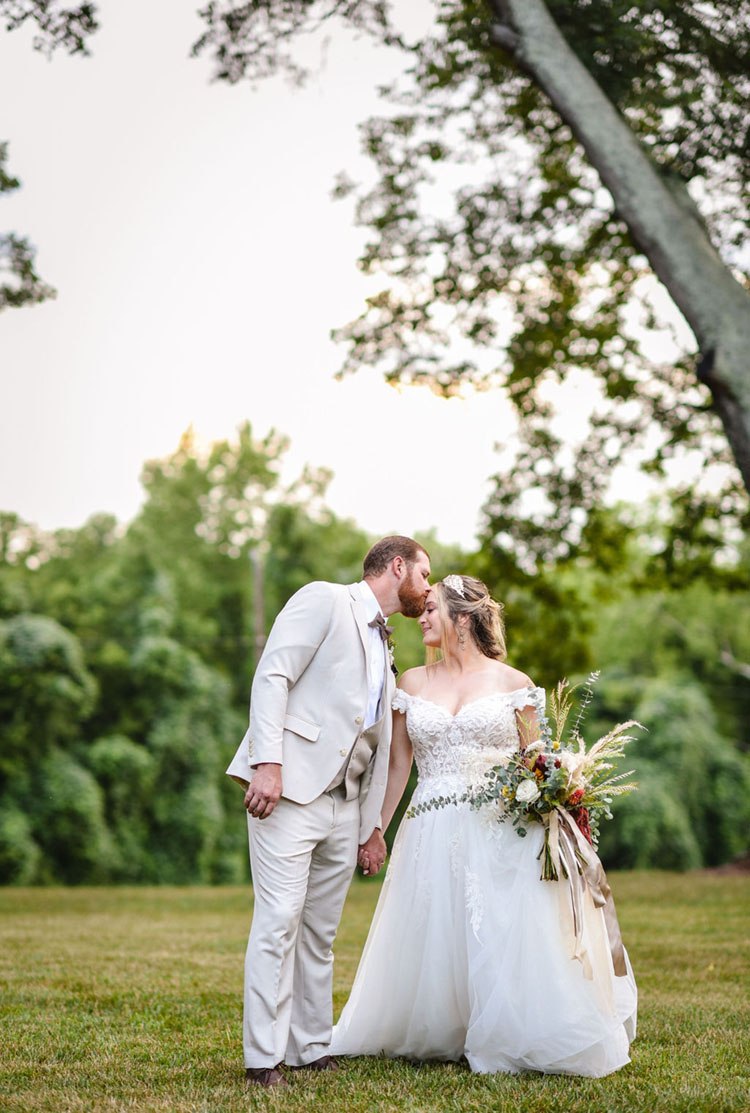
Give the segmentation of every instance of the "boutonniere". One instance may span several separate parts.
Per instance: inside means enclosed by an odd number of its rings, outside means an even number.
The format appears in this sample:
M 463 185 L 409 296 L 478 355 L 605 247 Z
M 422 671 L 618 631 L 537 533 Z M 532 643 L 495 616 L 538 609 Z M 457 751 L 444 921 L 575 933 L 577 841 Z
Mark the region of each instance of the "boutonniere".
M 394 657 L 394 653 L 395 645 L 392 641 L 391 637 L 389 635 L 387 642 L 387 648 L 389 665 L 396 678 L 399 672 L 395 664 Z

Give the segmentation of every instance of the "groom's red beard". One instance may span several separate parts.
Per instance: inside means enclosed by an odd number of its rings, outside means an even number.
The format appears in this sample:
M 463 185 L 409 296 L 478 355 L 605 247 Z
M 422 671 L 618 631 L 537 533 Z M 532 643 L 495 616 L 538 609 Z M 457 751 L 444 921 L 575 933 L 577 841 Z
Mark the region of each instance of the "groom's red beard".
M 425 606 L 425 600 L 427 592 L 424 588 L 419 592 L 410 580 L 399 586 L 398 593 L 398 597 L 401 605 L 400 612 L 406 617 L 413 618 L 417 618 L 423 613 Z

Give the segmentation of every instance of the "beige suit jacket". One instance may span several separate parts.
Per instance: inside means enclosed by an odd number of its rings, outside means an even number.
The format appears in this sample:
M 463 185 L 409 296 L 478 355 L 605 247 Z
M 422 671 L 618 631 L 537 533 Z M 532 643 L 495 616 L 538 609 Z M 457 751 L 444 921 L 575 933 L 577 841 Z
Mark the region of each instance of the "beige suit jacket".
M 282 766 L 283 796 L 299 804 L 309 803 L 327 789 L 362 732 L 367 704 L 370 641 L 364 606 L 353 586 L 316 581 L 298 590 L 278 615 L 255 673 L 251 694 L 249 727 L 226 773 L 246 786 L 252 776 L 255 764 L 274 761 Z M 384 688 L 380 704 L 381 718 L 370 730 L 376 733 L 377 747 L 360 783 L 360 842 L 364 842 L 378 823 L 387 779 L 391 729 L 391 702 L 396 684 L 384 642 L 381 648 L 386 657 Z

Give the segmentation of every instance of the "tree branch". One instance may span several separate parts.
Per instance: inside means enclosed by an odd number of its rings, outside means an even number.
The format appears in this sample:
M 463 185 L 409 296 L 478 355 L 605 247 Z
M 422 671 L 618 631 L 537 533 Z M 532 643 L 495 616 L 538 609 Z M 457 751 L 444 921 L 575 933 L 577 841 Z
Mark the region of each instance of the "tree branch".
M 497 22 L 492 24 L 490 31 L 490 41 L 495 45 L 500 47 L 513 56 L 515 56 L 516 50 L 520 42 L 520 38 L 507 24 Z
M 735 673 L 750 681 L 750 664 L 743 663 L 736 658 L 729 647 L 725 646 L 720 653 L 720 658 L 723 664 L 725 665 Z

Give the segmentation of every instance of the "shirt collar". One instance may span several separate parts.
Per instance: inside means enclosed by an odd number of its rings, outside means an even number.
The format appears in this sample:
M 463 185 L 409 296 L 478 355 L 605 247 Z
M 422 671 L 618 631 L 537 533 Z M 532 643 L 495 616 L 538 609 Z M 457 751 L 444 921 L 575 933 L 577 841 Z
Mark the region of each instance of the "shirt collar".
M 363 580 L 356 584 L 360 598 L 364 605 L 368 622 L 375 618 L 381 613 L 380 606 L 372 590 L 367 582 Z

